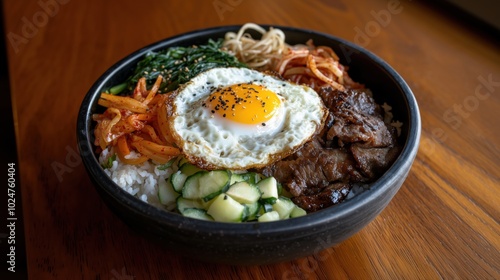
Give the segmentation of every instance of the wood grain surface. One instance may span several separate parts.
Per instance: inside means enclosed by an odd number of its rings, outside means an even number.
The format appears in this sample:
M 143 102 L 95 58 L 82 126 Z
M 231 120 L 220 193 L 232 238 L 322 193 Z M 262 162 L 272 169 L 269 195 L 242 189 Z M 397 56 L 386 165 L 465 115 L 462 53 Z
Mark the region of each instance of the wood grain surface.
M 500 279 L 500 198 L 499 107 L 500 85 L 500 44 L 496 32 L 481 25 L 471 24 L 471 18 L 456 15 L 449 10 L 420 1 L 316 0 L 309 1 L 289 0 L 126 1 L 68 0 L 14 1 L 3 1 L 5 36 L 18 157 L 16 162 L 22 196 L 27 272 L 30 279 L 403 279 Z M 248 22 L 283 25 L 312 29 L 338 36 L 363 46 L 388 62 L 402 75 L 414 92 L 420 107 L 422 118 L 422 137 L 419 152 L 406 182 L 390 204 L 370 225 L 343 243 L 312 256 L 284 263 L 260 266 L 229 266 L 200 263 L 165 250 L 131 230 L 107 209 L 92 186 L 77 153 L 75 125 L 80 102 L 92 84 L 106 69 L 129 53 L 155 41 L 197 29 L 223 25 L 242 24 Z M 22 271 L 5 275 L 12 277 L 21 275 Z

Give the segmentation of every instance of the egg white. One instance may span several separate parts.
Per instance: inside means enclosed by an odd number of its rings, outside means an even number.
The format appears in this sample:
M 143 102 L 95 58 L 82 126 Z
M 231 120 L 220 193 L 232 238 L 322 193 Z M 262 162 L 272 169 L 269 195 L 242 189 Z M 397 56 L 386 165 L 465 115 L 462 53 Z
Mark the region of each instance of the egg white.
M 168 111 L 169 129 L 177 145 L 182 151 L 187 159 L 200 167 L 207 169 L 225 169 L 238 170 L 263 167 L 290 154 L 307 141 L 322 127 L 327 111 L 317 93 L 309 87 L 290 83 L 258 71 L 245 68 L 214 68 L 198 75 L 172 94 Z M 251 83 L 264 86 L 278 95 L 281 101 L 281 105 L 278 109 L 278 113 L 264 126 L 251 126 L 225 120 L 211 113 L 203 104 L 206 99 L 216 88 L 233 85 L 239 83 Z

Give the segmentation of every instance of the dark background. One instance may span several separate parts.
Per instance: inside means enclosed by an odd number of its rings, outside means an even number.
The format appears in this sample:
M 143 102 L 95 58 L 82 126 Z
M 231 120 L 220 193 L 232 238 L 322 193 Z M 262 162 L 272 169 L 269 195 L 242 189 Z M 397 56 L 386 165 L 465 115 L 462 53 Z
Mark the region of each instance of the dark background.
M 0 135 L 2 139 L 0 142 L 2 146 L 0 156 L 2 165 L 0 170 L 3 174 L 4 180 L 0 204 L 0 258 L 1 264 L 0 279 L 27 279 L 27 268 L 25 248 L 25 239 L 23 225 L 20 180 L 15 135 L 14 125 L 9 82 L 8 69 L 6 50 L 7 47 L 3 14 L 3 1 L 0 1 L 0 30 L 2 35 L 0 39 L 0 116 L 1 131 Z M 10 272 L 6 269 L 10 266 L 7 262 L 10 245 L 8 241 L 9 232 L 7 226 L 7 202 L 9 197 L 7 195 L 8 163 L 15 163 L 16 175 L 15 173 L 16 185 L 15 189 L 16 215 L 17 219 L 15 233 L 16 258 L 15 265 L 15 273 Z

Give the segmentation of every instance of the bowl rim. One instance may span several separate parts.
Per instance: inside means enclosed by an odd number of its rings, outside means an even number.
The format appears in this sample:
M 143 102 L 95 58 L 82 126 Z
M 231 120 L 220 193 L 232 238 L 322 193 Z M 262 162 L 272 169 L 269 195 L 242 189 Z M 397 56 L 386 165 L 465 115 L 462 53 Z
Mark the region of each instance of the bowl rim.
M 92 106 L 100 94 L 99 90 L 107 81 L 127 64 L 154 49 L 161 49 L 173 43 L 178 43 L 195 38 L 204 34 L 208 34 L 238 30 L 243 25 L 227 25 L 198 29 L 166 38 L 152 43 L 133 52 L 118 61 L 109 68 L 98 78 L 87 92 L 80 106 L 77 121 L 77 136 L 78 148 L 84 164 L 90 176 L 99 181 L 98 187 L 139 215 L 147 219 L 156 221 L 159 225 L 176 227 L 201 233 L 208 232 L 213 232 L 214 228 L 225 235 L 236 234 L 241 237 L 248 236 L 263 235 L 270 237 L 277 234 L 292 233 L 295 238 L 298 233 L 306 235 L 308 230 L 321 228 L 323 224 L 333 222 L 354 212 L 360 211 L 363 206 L 376 199 L 390 188 L 393 183 L 401 177 L 407 176 L 407 172 L 417 154 L 421 131 L 421 123 L 418 105 L 412 91 L 401 75 L 382 59 L 367 49 L 339 37 L 326 33 L 308 29 L 280 25 L 258 24 L 264 28 L 278 28 L 286 32 L 294 32 L 324 37 L 324 38 L 344 45 L 365 55 L 382 69 L 395 81 L 403 94 L 404 99 L 409 110 L 408 136 L 398 157 L 388 170 L 370 186 L 370 190 L 362 193 L 337 205 L 297 218 L 264 223 L 260 222 L 228 223 L 198 220 L 161 209 L 147 203 L 136 197 L 131 195 L 112 181 L 104 172 L 93 152 L 93 145 L 90 141 L 87 131 L 90 131 L 92 120 L 91 121 Z

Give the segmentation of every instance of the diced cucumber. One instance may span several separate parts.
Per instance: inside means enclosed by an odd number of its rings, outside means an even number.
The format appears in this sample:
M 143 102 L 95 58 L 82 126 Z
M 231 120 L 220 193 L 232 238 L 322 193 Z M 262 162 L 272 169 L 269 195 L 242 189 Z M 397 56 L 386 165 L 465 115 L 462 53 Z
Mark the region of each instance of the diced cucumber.
M 277 183 L 277 188 L 278 196 L 282 196 L 283 194 L 283 189 L 282 185 L 278 182 Z
M 204 201 L 208 201 L 214 198 L 221 193 L 226 191 L 229 186 L 230 177 L 230 173 L 225 170 L 217 170 L 215 171 L 211 171 L 202 175 L 200 179 L 200 191 L 201 197 Z
M 289 218 L 292 211 L 296 206 L 289 198 L 285 197 L 280 197 L 280 198 L 276 200 L 276 203 L 272 205 L 274 211 L 278 212 L 279 214 L 280 219 L 285 219 Z
M 270 177 L 263 179 L 257 183 L 257 186 L 260 190 L 262 194 L 261 199 L 261 203 L 266 204 L 274 204 L 276 201 L 279 195 L 277 186 L 278 186 L 276 179 L 273 177 Z
M 269 205 L 273 205 L 275 202 L 276 204 L 277 198 L 273 197 L 269 197 L 267 198 L 261 198 L 260 201 L 262 204 Z
M 194 174 L 190 176 L 186 179 L 182 189 L 182 195 L 184 198 L 191 199 L 201 199 L 201 196 L 199 192 L 200 190 L 200 177 L 205 174 L 209 172 L 207 171 L 203 171 Z
M 202 199 L 207 202 L 221 193 L 227 190 L 228 185 L 229 187 L 230 176 L 229 172 L 225 170 L 217 170 L 213 171 L 206 171 L 198 172 L 192 175 L 187 178 L 183 188 L 182 193 L 183 197 L 190 199 Z
M 258 203 L 262 206 L 260 207 L 259 208 L 259 215 L 262 215 L 268 212 L 274 211 L 274 210 L 271 204 L 265 203 L 264 204 L 260 203 Z
M 200 171 L 203 171 L 203 169 L 201 169 L 194 165 L 189 163 L 185 163 L 180 167 L 180 171 L 187 176 L 190 176 Z
M 183 157 L 179 157 L 179 160 L 177 166 L 178 164 L 179 168 L 185 164 L 185 163 L 189 163 L 187 159 L 186 158 L 182 156 Z
M 262 179 L 262 175 L 258 173 L 254 172 L 246 172 L 244 173 L 233 173 L 231 174 L 231 178 L 230 185 L 231 185 L 237 182 L 245 181 L 251 184 L 255 184 L 261 180 Z
M 261 193 L 259 189 L 254 185 L 250 184 L 249 183 L 245 181 L 241 181 L 234 184 L 230 186 L 226 193 L 227 194 L 237 201 L 243 204 L 250 204 L 256 202 L 260 199 L 261 195 Z
M 195 208 L 186 208 L 182 214 L 184 216 L 197 219 L 213 221 L 214 220 L 211 216 L 207 214 L 206 210 Z
M 260 216 L 258 219 L 259 222 L 263 222 L 278 221 L 280 218 L 279 213 L 275 211 L 270 211 L 272 212 L 267 212 Z
M 181 193 L 184 186 L 185 182 L 189 176 L 193 175 L 198 172 L 203 171 L 203 170 L 189 163 L 184 163 L 177 172 L 173 173 L 170 177 L 170 182 L 176 192 Z
M 230 185 L 233 185 L 235 183 L 244 181 L 248 181 L 249 179 L 250 178 L 248 173 L 235 173 L 231 172 Z
M 240 204 L 244 206 L 244 209 L 242 217 L 242 221 L 246 221 L 248 220 L 250 215 L 249 213 L 249 209 L 248 205 L 244 204 Z
M 167 206 L 172 204 L 176 202 L 176 200 L 179 195 L 173 188 L 169 180 L 159 180 L 158 183 L 158 195 L 160 203 Z
M 196 208 L 197 209 L 203 209 L 203 204 L 198 200 L 196 200 L 186 199 L 181 196 L 179 196 L 176 201 L 177 205 L 177 210 L 182 214 L 184 213 L 186 209 Z
M 187 176 L 179 170 L 171 175 L 170 178 L 170 182 L 176 192 L 181 193 L 184 185 L 187 178 Z
M 254 172 L 248 172 L 243 174 L 245 178 L 245 182 L 246 181 L 252 184 L 256 184 L 258 182 L 262 179 L 261 174 Z
M 245 204 L 245 205 L 247 208 L 247 221 L 251 221 L 257 219 L 261 205 L 259 202 L 255 202 L 250 204 Z
M 290 214 L 290 218 L 301 217 L 299 216 L 304 216 L 308 213 L 305 210 L 297 206 L 295 206 L 291 212 Z
M 206 201 L 202 199 L 200 201 L 203 206 L 203 209 L 207 210 L 214 201 L 216 199 L 214 198 L 211 199 Z
M 250 182 L 251 182 L 255 184 L 256 184 L 262 180 L 262 175 L 258 173 L 253 172 L 248 174 L 251 174 L 251 178 Z M 253 182 L 252 181 L 253 179 Z
M 215 199 L 206 212 L 211 216 L 212 216 L 215 221 L 224 222 L 242 222 L 245 215 L 246 207 L 233 199 L 229 196 L 225 194 L 219 194 Z

